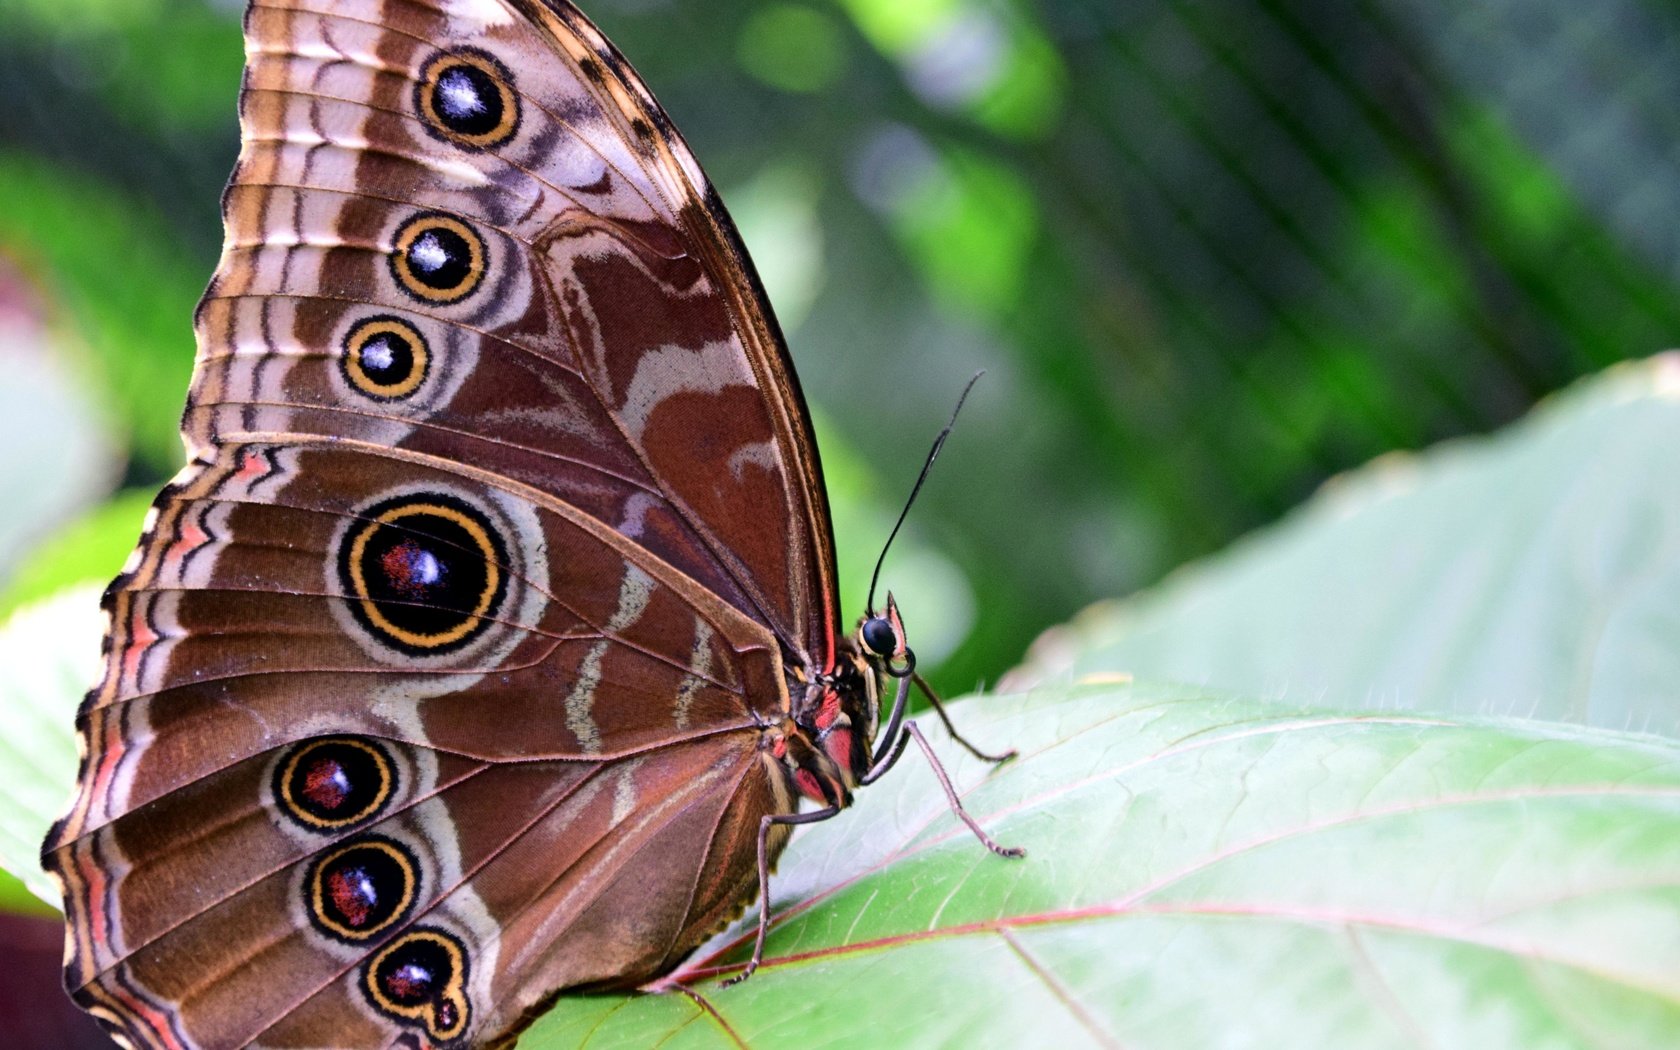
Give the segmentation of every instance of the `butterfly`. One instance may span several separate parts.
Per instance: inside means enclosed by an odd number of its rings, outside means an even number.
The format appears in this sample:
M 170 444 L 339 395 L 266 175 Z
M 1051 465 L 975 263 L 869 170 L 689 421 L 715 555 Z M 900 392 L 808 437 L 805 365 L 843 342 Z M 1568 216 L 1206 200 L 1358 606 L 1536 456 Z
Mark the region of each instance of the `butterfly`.
M 817 450 L 785 345 L 735 230 L 694 158 L 637 75 L 579 12 L 559 0 L 260 0 L 247 11 L 241 154 L 224 198 L 225 248 L 195 317 L 198 353 L 182 429 L 190 463 L 158 496 L 138 548 L 107 593 L 106 672 L 77 715 L 84 756 L 77 797 L 44 845 L 43 864 L 62 884 L 68 925 L 66 983 L 75 999 L 133 1047 L 449 1047 L 493 1044 L 513 1036 L 558 990 L 633 987 L 662 974 L 763 895 L 750 973 L 762 957 L 771 866 L 793 826 L 835 815 L 921 736 L 904 716 L 915 662 L 892 596 L 851 634 L 839 628 L 832 535 Z

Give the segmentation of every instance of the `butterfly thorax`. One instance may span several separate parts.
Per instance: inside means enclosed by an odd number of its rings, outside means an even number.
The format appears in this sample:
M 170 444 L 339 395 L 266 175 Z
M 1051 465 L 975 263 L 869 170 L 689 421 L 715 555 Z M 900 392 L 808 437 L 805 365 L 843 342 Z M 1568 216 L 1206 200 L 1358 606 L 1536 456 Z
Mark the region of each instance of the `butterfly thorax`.
M 877 673 L 849 637 L 839 641 L 835 664 L 831 670 L 803 670 L 790 677 L 791 716 L 776 747 L 792 788 L 803 796 L 826 805 L 849 806 L 852 792 L 868 769 L 879 716 Z

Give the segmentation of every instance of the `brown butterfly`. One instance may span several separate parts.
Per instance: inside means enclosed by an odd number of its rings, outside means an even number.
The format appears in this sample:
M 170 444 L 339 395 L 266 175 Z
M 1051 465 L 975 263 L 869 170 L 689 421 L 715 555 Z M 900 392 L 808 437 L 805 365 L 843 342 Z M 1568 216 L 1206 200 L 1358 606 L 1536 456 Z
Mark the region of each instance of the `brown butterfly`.
M 77 717 L 84 753 L 78 798 L 44 845 L 44 865 L 62 881 L 69 927 L 67 984 L 74 998 L 135 1047 L 453 1047 L 505 1040 L 560 988 L 631 987 L 666 972 L 762 891 L 791 825 L 832 817 L 921 735 L 903 718 L 914 661 L 892 599 L 850 636 L 839 628 L 833 546 L 817 451 L 783 341 L 733 227 L 689 151 L 636 75 L 590 23 L 562 0 L 269 0 L 248 11 L 242 155 L 224 199 L 225 253 L 195 316 L 199 355 L 182 428 L 191 464 L 158 497 L 138 550 L 110 589 L 106 672 Z M 745 977 L 759 964 L 770 909 L 765 905 Z M 886 727 L 878 727 L 885 685 L 895 684 Z

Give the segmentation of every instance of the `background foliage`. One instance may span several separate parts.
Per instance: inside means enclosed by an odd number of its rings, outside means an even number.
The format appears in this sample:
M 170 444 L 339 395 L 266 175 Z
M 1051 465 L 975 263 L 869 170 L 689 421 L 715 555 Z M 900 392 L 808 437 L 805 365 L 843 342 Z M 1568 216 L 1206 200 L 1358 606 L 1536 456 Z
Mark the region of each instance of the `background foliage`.
M 646 77 L 720 187 L 763 271 L 816 413 L 834 499 L 848 609 L 857 610 L 869 564 L 930 439 L 969 373 L 989 369 L 887 573 L 938 685 L 960 693 L 1016 664 L 1033 636 L 1094 600 L 1126 595 L 1288 511 L 1332 475 L 1384 453 L 1496 428 L 1575 378 L 1673 345 L 1680 318 L 1680 192 L 1671 164 L 1680 143 L 1680 9 L 1662 0 L 1484 0 L 1473 5 L 1404 0 L 820 0 L 807 3 L 586 0 L 586 9 Z M 10 0 L 0 13 L 0 362 L 0 612 L 116 570 L 152 491 L 181 461 L 175 429 L 192 357 L 191 310 L 219 251 L 218 196 L 238 146 L 234 110 L 241 56 L 235 0 Z M 1091 625 L 1090 653 L 1037 667 L 1058 674 L 1114 663 L 1227 686 L 1304 702 L 1361 679 L 1306 645 L 1299 654 L 1256 643 L 1246 664 L 1209 641 L 1256 608 L 1268 571 L 1237 563 Z M 1381 572 L 1293 611 L 1323 623 L 1372 590 L 1411 612 L 1420 639 L 1442 594 Z M 1300 586 L 1319 537 L 1298 533 L 1268 565 Z M 1208 614 L 1153 665 L 1151 640 L 1186 611 Z M 1536 477 L 1591 449 L 1529 450 Z M 1527 503 L 1505 518 L 1511 538 L 1528 528 Z M 1545 703 L 1544 689 L 1501 698 L 1510 705 Z
M 1680 224 L 1669 160 L 1676 146 L 1680 11 L 1656 0 L 1434 4 L 1411 0 L 1136 0 L 849 0 L 806 4 L 601 0 L 587 7 L 665 101 L 745 227 L 832 447 L 860 465 L 845 501 L 867 509 L 842 523 L 854 589 L 931 433 L 972 370 L 991 369 L 916 521 L 920 536 L 945 558 L 895 580 L 928 650 L 947 650 L 940 681 L 954 691 L 998 675 L 1037 631 L 1094 599 L 1126 592 L 1280 514 L 1331 474 L 1382 452 L 1496 426 L 1576 376 L 1666 347 L 1680 323 Z M 0 250 L 28 275 L 105 432 L 125 483 L 149 490 L 174 470 L 180 454 L 174 430 L 191 358 L 190 311 L 219 251 L 218 195 L 238 146 L 233 106 L 242 55 L 233 0 L 17 0 L 0 18 Z

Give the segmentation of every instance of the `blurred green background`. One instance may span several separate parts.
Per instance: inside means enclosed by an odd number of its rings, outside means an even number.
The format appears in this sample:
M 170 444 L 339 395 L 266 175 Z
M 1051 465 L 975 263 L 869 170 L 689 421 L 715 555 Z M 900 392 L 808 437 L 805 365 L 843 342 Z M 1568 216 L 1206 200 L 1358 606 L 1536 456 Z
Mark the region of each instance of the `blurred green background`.
M 1280 515 L 1331 474 L 1377 455 L 1499 425 L 1576 376 L 1671 345 L 1680 320 L 1675 108 L 1680 10 L 1669 2 L 1327 0 L 1245 3 L 1178 0 L 844 0 L 810 4 L 597 0 L 586 8 L 645 75 L 717 182 L 756 252 L 823 431 L 853 612 L 871 559 L 931 437 L 969 373 L 989 370 L 914 519 L 914 542 L 887 567 L 919 645 L 951 692 L 997 677 L 1035 633 L 1095 598 L 1128 592 Z M 16 577 L 38 542 L 117 489 L 153 490 L 180 462 L 175 427 L 193 354 L 189 314 L 219 251 L 218 195 L 237 150 L 238 3 L 189 0 L 8 0 L 0 19 L 0 254 L 7 262 L 10 311 L 45 317 L 40 338 L 14 322 L 4 403 L 0 573 Z M 122 556 L 90 548 L 104 573 Z
M 807 4 L 598 0 L 586 8 L 644 74 L 721 188 L 764 272 L 822 429 L 852 612 L 894 510 L 965 378 L 989 369 L 885 577 L 902 598 L 917 645 L 953 693 L 998 676 L 1036 633 L 1094 599 L 1128 592 L 1286 511 L 1331 474 L 1387 451 L 1498 426 L 1576 376 L 1671 345 L 1680 320 L 1675 109 L 1680 8 L 1658 0 L 1490 0 L 1470 5 L 1391 0 L 1183 1 L 853 0 Z M 38 568 L 31 552 L 117 491 L 152 492 L 181 461 L 175 429 L 193 354 L 189 314 L 219 251 L 218 195 L 237 150 L 238 3 L 194 0 L 8 0 L 0 19 L 0 243 L 8 380 L 0 399 L 0 572 L 28 595 L 84 565 L 113 570 L 135 532 L 144 498 L 130 499 Z
M 1128 593 L 1293 507 L 1330 475 L 1383 453 L 1499 426 L 1576 377 L 1671 346 L 1680 327 L 1680 187 L 1671 168 L 1680 140 L 1680 6 L 1668 0 L 1484 0 L 1471 4 L 1401 0 L 848 0 L 784 3 L 593 0 L 585 8 L 645 76 L 721 189 L 762 269 L 816 414 L 834 499 L 849 614 L 858 611 L 870 564 L 930 441 L 971 372 L 988 370 L 884 577 L 903 602 L 914 642 L 944 690 L 961 693 L 1013 666 L 1033 636 L 1094 599 Z M 181 462 L 176 427 L 193 355 L 190 312 L 219 252 L 218 196 L 236 153 L 240 5 L 232 0 L 6 0 L 0 7 L 0 355 L 0 610 L 120 565 L 151 494 Z

